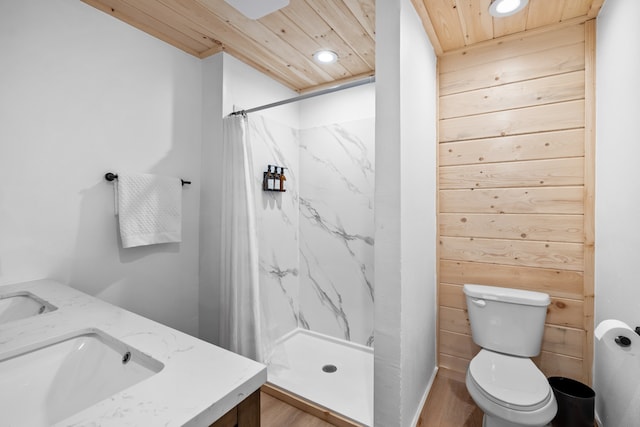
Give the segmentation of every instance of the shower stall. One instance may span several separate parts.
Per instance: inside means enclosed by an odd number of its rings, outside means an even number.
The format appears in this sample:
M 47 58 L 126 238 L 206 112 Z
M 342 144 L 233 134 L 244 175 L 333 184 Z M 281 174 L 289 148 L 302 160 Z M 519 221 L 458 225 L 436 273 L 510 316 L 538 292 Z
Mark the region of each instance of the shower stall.
M 269 384 L 362 425 L 373 425 L 373 333 L 374 285 L 373 280 L 374 238 L 374 155 L 375 121 L 374 116 L 343 120 L 339 117 L 306 120 L 301 129 L 295 129 L 257 113 L 249 113 L 248 124 L 254 174 L 258 238 L 260 303 L 262 312 L 262 329 Z M 283 191 L 263 191 L 263 179 L 269 164 L 284 168 Z M 332 100 L 306 100 L 299 108 L 309 110 L 320 108 L 326 112 Z M 348 96 L 344 94 L 335 100 L 344 103 Z

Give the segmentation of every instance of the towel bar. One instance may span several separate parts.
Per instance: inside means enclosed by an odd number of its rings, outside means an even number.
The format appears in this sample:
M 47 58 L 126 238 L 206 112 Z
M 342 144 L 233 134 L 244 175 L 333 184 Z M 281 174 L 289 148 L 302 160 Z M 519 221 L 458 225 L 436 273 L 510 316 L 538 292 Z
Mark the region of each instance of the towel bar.
M 110 182 L 114 180 L 114 179 L 118 179 L 118 175 L 111 172 L 107 172 L 105 175 L 105 179 Z M 193 182 L 181 179 L 182 186 L 190 184 Z

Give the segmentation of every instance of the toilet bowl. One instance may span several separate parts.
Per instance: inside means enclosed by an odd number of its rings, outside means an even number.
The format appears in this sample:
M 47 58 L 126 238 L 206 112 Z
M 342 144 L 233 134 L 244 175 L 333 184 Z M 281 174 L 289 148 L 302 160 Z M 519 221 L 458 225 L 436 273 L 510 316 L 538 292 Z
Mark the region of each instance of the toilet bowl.
M 470 396 L 484 413 L 483 427 L 544 427 L 553 419 L 557 411 L 557 404 L 552 390 L 545 376 L 536 366 L 530 358 L 540 353 L 547 307 L 550 302 L 549 294 L 508 288 L 466 284 L 463 288 L 466 299 L 473 341 L 482 348 L 469 364 L 465 382 Z
M 520 357 L 507 355 L 483 349 L 471 362 L 466 377 L 466 385 L 470 395 L 485 415 L 483 427 L 513 427 L 526 426 L 535 427 L 547 425 L 555 416 L 557 409 L 557 404 L 550 386 L 545 376 L 534 364 L 529 358 Z

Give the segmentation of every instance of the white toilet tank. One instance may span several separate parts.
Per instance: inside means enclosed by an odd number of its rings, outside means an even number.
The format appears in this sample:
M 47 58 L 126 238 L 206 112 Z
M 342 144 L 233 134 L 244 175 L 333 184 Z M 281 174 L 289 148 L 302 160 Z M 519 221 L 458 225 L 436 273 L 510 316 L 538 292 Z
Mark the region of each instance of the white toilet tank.
M 463 288 L 466 298 L 470 323 L 474 342 L 483 348 L 507 354 L 525 357 L 533 357 L 540 353 L 545 320 L 550 298 L 548 294 L 538 292 L 507 288 L 469 284 L 465 284 Z

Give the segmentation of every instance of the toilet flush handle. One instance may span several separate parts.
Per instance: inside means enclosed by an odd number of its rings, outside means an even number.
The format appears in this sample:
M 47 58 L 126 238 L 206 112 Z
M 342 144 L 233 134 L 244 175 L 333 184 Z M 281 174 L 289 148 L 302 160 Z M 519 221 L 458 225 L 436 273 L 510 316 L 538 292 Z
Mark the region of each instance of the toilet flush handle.
M 485 307 L 486 305 L 486 301 L 482 299 L 473 299 L 471 300 L 473 304 L 479 307 Z

